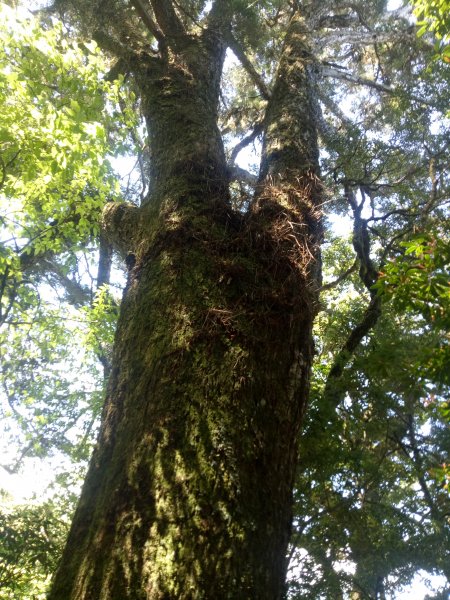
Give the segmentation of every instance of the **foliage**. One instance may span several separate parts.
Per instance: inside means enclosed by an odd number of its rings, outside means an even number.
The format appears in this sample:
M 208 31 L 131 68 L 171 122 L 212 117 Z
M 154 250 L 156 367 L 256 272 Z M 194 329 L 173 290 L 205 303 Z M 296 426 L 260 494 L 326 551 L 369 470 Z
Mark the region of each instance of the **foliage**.
M 381 292 L 391 298 L 397 310 L 410 312 L 422 316 L 425 321 L 437 335 L 438 342 L 425 350 L 418 367 L 423 376 L 432 377 L 443 385 L 450 385 L 449 371 L 450 355 L 448 333 L 450 329 L 450 244 L 437 231 L 430 235 L 417 235 L 401 244 L 405 255 L 387 264 L 384 272 L 377 285 Z
M 418 569 L 443 573 L 448 580 L 449 542 L 448 512 L 450 505 L 447 456 L 450 439 L 447 398 L 449 386 L 448 323 L 449 279 L 449 248 L 444 220 L 431 230 L 411 235 L 399 244 L 395 255 L 385 264 L 375 285 L 376 293 L 383 298 L 383 315 L 367 342 L 359 347 L 339 383 L 345 391 L 345 398 L 339 406 L 330 406 L 323 393 L 330 361 L 350 322 L 360 322 L 364 302 L 354 288 L 358 279 L 344 279 L 340 286 L 327 291 L 326 309 L 317 320 L 317 338 L 320 342 L 310 407 L 301 452 L 303 466 L 296 491 L 298 510 L 292 554 L 293 581 L 291 587 L 291 598 L 325 598 L 354 593 L 363 594 L 375 589 L 377 576 L 383 581 L 384 593 L 395 599 L 395 591 L 409 583 Z M 326 250 L 325 257 L 334 258 L 329 264 L 336 280 L 336 259 L 341 261 L 343 270 L 350 264 L 350 243 L 338 238 Z M 432 598 L 445 597 L 446 591 L 436 590 Z
M 450 3 L 446 0 L 414 0 L 414 13 L 418 20 L 419 30 L 417 35 L 423 35 L 427 32 L 432 32 L 438 41 L 436 47 L 442 57 L 448 62 L 450 61 Z
M 2 213 L 2 220 L 7 231 L 11 232 L 23 255 L 54 252 L 78 245 L 92 235 L 99 211 L 108 196 L 115 193 L 115 183 L 108 164 L 104 159 L 109 147 L 106 124 L 102 115 L 106 102 L 117 94 L 117 87 L 105 83 L 102 77 L 105 67 L 98 49 L 94 44 L 80 46 L 75 42 L 69 42 L 60 23 L 43 30 L 38 23 L 11 21 L 10 12 L 2 8 L 2 30 L 1 99 L 3 116 L 0 140 L 2 151 L 2 195 L 14 200 L 14 204 Z M 12 268 L 17 251 L 10 243 L 3 248 L 2 265 Z
M 414 365 L 416 375 L 423 381 L 433 381 L 434 385 L 431 401 L 444 424 L 450 425 L 448 403 L 439 400 L 440 395 L 445 395 L 450 385 L 450 347 L 449 343 L 450 319 L 450 245 L 442 231 L 437 230 L 427 234 L 417 235 L 401 244 L 405 254 L 386 265 L 385 270 L 377 285 L 381 293 L 392 300 L 395 308 L 399 311 L 406 311 L 423 318 L 423 329 L 430 331 L 430 340 L 423 345 Z M 447 487 L 450 471 L 445 456 L 442 463 L 433 467 L 433 472 Z
M 0 600 L 15 600 L 19 597 L 23 600 L 44 600 L 47 586 L 50 578 L 56 567 L 68 529 L 70 515 L 73 509 L 73 497 L 68 500 L 66 496 L 59 497 L 39 503 L 36 502 L 22 505 L 13 505 L 5 495 L 0 505 L 0 579 Z
M 111 83 L 106 76 L 108 65 L 94 42 L 79 43 L 71 39 L 61 22 L 52 20 L 42 24 L 36 19 L 21 17 L 2 4 L 1 59 L 0 65 L 2 120 L 0 135 L 1 153 L 0 242 L 0 337 L 2 344 L 2 383 L 8 404 L 6 417 L 13 415 L 30 448 L 24 453 L 43 455 L 51 445 L 48 436 L 60 436 L 53 448 L 75 448 L 64 435 L 88 412 L 85 426 L 90 430 L 98 410 L 102 384 L 95 358 L 102 344 L 111 345 L 111 333 L 95 337 L 102 328 L 97 324 L 107 287 L 96 296 L 93 269 L 97 268 L 99 217 L 104 203 L 119 198 L 119 186 L 109 161 L 111 142 L 117 157 L 129 150 L 128 130 L 136 122 L 131 108 L 132 96 L 124 93 L 121 78 Z M 86 343 L 86 352 L 82 358 L 78 349 L 67 342 L 81 337 Z M 81 358 L 83 369 L 71 366 Z M 17 363 L 16 356 L 21 356 L 20 369 Z M 69 371 L 79 372 L 77 379 Z
M 99 214 L 105 202 L 119 197 L 120 189 L 107 156 L 114 140 L 116 156 L 128 151 L 127 128 L 133 115 L 128 106 L 132 99 L 124 94 L 121 81 L 111 82 L 106 79 L 108 64 L 94 43 L 79 43 L 72 39 L 62 23 L 52 19 L 42 24 L 35 18 L 20 16 L 2 3 L 0 7 L 0 102 L 2 113 L 0 132 L 0 336 L 2 440 L 2 466 L 9 474 L 17 471 L 31 457 L 68 456 L 77 472 L 90 455 L 103 395 L 103 374 L 97 358 L 100 351 L 108 353 L 111 335 L 98 321 L 113 323 L 117 309 L 112 309 L 114 292 L 105 285 L 97 298 L 92 270 L 97 268 Z M 74 498 L 66 493 L 42 503 L 19 506 L 7 501 L 2 505 L 0 554 L 2 587 L 1 598 L 41 598 L 60 552 Z M 105 309 L 103 299 L 108 296 L 109 309 Z
M 435 393 L 437 384 L 432 376 L 417 378 L 417 367 L 421 361 L 423 349 L 436 341 L 432 331 L 415 332 L 414 316 L 395 315 L 390 308 L 376 329 L 370 343 L 358 350 L 353 367 L 345 376 L 346 400 L 336 411 L 329 411 L 323 403 L 320 379 L 315 386 L 301 451 L 303 466 L 296 491 L 297 514 L 301 515 L 295 523 L 297 548 L 292 548 L 295 579 L 292 586 L 292 598 L 326 598 L 357 589 L 374 589 L 374 581 L 380 574 L 385 583 L 385 591 L 395 597 L 395 591 L 409 583 L 419 568 L 428 571 L 440 570 L 448 576 L 449 531 L 445 516 L 450 507 L 450 499 L 436 472 L 445 460 L 449 439 L 448 425 L 441 410 L 445 403 Z

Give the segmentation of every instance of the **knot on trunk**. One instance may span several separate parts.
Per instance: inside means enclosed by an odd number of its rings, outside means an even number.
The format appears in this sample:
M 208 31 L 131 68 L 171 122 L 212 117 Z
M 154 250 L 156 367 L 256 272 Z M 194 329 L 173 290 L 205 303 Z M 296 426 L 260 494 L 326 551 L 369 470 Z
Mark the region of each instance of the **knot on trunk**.
M 141 216 L 141 211 L 137 206 L 127 203 L 122 203 L 110 202 L 104 207 L 101 218 L 101 227 L 106 240 L 112 244 L 113 248 L 117 251 L 124 257 L 129 253 L 135 251 L 139 237 Z

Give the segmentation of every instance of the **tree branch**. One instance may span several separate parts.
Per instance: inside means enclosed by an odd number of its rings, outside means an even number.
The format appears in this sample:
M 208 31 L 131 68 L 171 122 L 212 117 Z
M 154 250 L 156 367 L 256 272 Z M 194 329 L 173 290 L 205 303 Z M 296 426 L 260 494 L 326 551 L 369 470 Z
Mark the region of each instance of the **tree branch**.
M 347 184 L 345 187 L 345 196 L 349 203 L 352 209 L 354 220 L 352 244 L 360 264 L 359 275 L 372 298 L 377 294 L 373 289 L 374 284 L 378 278 L 378 272 L 370 256 L 370 240 L 367 225 L 367 221 L 360 216 L 364 205 L 364 198 L 358 205 L 354 193 Z
M 79 283 L 74 279 L 65 274 L 61 266 L 49 258 L 38 256 L 33 270 L 42 272 L 55 280 L 53 281 L 63 288 L 67 296 L 67 300 L 74 306 L 82 306 L 88 304 L 91 299 L 91 293 L 89 288 Z
M 337 277 L 335 280 L 327 284 L 322 285 L 320 289 L 321 293 L 323 291 L 329 290 L 335 287 L 340 283 L 346 279 L 349 275 L 356 271 L 358 266 L 359 262 L 356 258 L 351 266 Z
M 256 86 L 264 99 L 269 100 L 271 95 L 269 90 L 261 76 L 257 71 L 234 36 L 230 33 L 227 37 L 227 41 L 228 45 L 241 63 L 253 82 Z
M 332 99 L 330 96 L 320 92 L 318 88 L 318 96 L 321 103 L 336 117 L 340 120 L 343 126 L 347 129 L 354 127 L 354 123 L 348 118 L 340 108 Z
M 119 58 L 111 68 L 105 76 L 105 80 L 109 82 L 113 82 L 118 78 L 120 74 L 127 74 L 128 69 L 127 68 L 126 62 L 123 58 Z
M 256 186 L 258 180 L 257 176 L 242 168 L 234 165 L 229 167 L 230 181 L 240 181 L 247 184 L 251 186 Z
M 317 78 L 315 74 L 311 73 L 311 78 L 313 85 L 314 92 L 311 96 L 311 103 L 313 107 L 317 129 L 319 136 L 325 141 L 331 144 L 341 138 L 343 134 L 332 124 L 326 121 L 324 117 L 321 102 L 326 106 L 325 102 L 322 101 L 322 97 L 320 95 L 320 87 L 317 83 Z
M 174 40 L 186 37 L 186 32 L 182 22 L 179 18 L 172 4 L 171 0 L 150 0 L 157 22 L 163 34 L 168 38 Z
M 178 2 L 175 0 L 173 0 L 174 3 L 179 12 L 182 13 L 189 19 L 197 26 L 201 29 L 203 29 L 203 27 L 201 23 L 192 12 L 188 10 Z
M 322 64 L 321 69 L 322 76 L 336 78 L 360 85 L 365 85 L 386 93 L 395 94 L 396 90 L 384 84 L 379 83 L 373 80 L 369 79 L 346 72 L 346 70 Z
M 335 408 L 341 403 L 345 396 L 346 390 L 339 382 L 355 351 L 363 340 L 375 326 L 381 314 L 381 298 L 375 295 L 371 300 L 365 311 L 361 320 L 358 324 L 350 333 L 345 343 L 334 358 L 333 364 L 328 374 L 323 394 L 324 398 L 329 404 L 330 408 Z
M 256 123 L 252 132 L 246 136 L 235 146 L 231 152 L 230 157 L 230 165 L 234 165 L 234 163 L 239 153 L 247 146 L 251 143 L 262 133 L 263 129 L 263 122 Z
M 347 44 L 353 46 L 368 46 L 377 44 L 392 43 L 398 43 L 401 41 L 410 41 L 414 39 L 415 34 L 414 29 L 409 26 L 401 31 L 397 30 L 384 32 L 378 31 L 362 30 L 354 30 L 354 28 L 348 27 L 344 30 L 337 28 L 320 33 L 320 48 L 327 48 L 339 43 L 342 46 Z
M 397 88 L 393 88 L 387 85 L 379 83 L 373 80 L 349 73 L 342 69 L 329 66 L 322 64 L 321 69 L 322 76 L 331 77 L 359 85 L 363 85 L 391 95 L 402 95 L 403 90 Z M 413 95 L 410 95 L 411 99 L 419 103 L 433 108 L 434 106 L 431 102 Z
M 111 243 L 106 238 L 103 232 L 100 233 L 99 248 L 99 258 L 97 276 L 97 292 L 104 285 L 108 285 L 110 282 L 111 269 L 112 265 L 113 247 Z M 108 381 L 112 366 L 111 359 L 111 349 L 99 343 L 99 349 L 96 354 L 103 368 L 104 382 Z
M 132 204 L 126 203 L 109 202 L 105 206 L 102 213 L 101 222 L 102 229 L 105 241 L 107 242 L 124 257 L 130 252 L 135 250 L 134 246 L 135 240 L 140 234 L 139 228 L 140 224 L 140 212 L 139 208 Z
M 159 43 L 163 47 L 166 43 L 166 41 L 163 33 L 142 4 L 141 0 L 130 0 L 131 5 L 135 8 L 136 12 L 137 13 L 148 30 L 155 38 Z
M 339 382 L 354 353 L 362 341 L 376 325 L 382 313 L 381 306 L 381 298 L 373 287 L 379 276 L 374 264 L 370 256 L 370 241 L 366 220 L 362 219 L 361 214 L 364 204 L 364 198 L 359 204 L 351 188 L 347 185 L 345 189 L 345 195 L 352 209 L 354 217 L 354 225 L 353 244 L 360 267 L 359 275 L 370 295 L 371 299 L 360 322 L 349 334 L 346 341 L 337 354 L 328 375 L 324 391 L 324 397 L 331 407 L 336 408 L 344 398 L 346 390 Z
M 18 283 L 15 277 L 13 279 L 12 289 L 8 290 L 8 296 L 7 301 L 6 308 L 3 307 L 2 302 L 3 296 L 5 292 L 8 281 L 9 274 L 10 270 L 8 265 L 2 275 L 2 280 L 0 286 L 0 326 L 5 323 L 11 311 L 15 301 L 17 294 Z
M 229 0 L 214 0 L 207 19 L 207 30 L 210 31 L 214 30 L 223 35 L 231 31 L 232 9 Z
M 97 275 L 97 288 L 100 288 L 102 285 L 110 283 L 110 278 L 112 263 L 113 248 L 111 243 L 109 243 L 103 233 L 101 231 L 99 242 L 99 259 Z
M 98 29 L 93 32 L 92 37 L 99 47 L 108 52 L 128 63 L 136 59 L 135 53 L 129 48 L 123 45 L 117 40 L 113 37 L 109 35 L 104 31 L 100 29 Z

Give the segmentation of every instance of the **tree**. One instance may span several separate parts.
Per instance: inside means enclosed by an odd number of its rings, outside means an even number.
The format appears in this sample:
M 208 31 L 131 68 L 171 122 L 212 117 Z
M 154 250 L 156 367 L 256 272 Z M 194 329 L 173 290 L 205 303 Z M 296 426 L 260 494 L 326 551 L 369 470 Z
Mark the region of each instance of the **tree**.
M 61 23 L 42 25 L 36 21 L 17 19 L 12 12 L 2 7 L 1 105 L 3 118 L 0 136 L 1 150 L 1 186 L 0 307 L 2 386 L 10 416 L 24 433 L 23 454 L 40 454 L 50 445 L 54 446 L 58 426 L 64 429 L 56 446 L 70 446 L 64 434 L 84 418 L 78 401 L 83 394 L 91 399 L 89 410 L 101 402 L 101 390 L 96 390 L 97 400 L 91 395 L 98 379 L 98 367 L 85 359 L 78 381 L 70 373 L 74 353 L 70 341 L 78 334 L 90 335 L 81 322 L 84 306 L 91 301 L 96 288 L 81 280 L 79 263 L 84 261 L 86 271 L 96 266 L 88 256 L 99 230 L 99 214 L 107 198 L 113 198 L 118 195 L 117 184 L 105 155 L 109 147 L 108 136 L 114 136 L 118 146 L 123 141 L 108 125 L 111 119 L 120 122 L 118 112 L 105 112 L 105 104 L 117 109 L 117 86 L 103 82 L 102 76 L 106 67 L 95 45 L 80 46 L 65 34 Z M 108 265 L 103 252 L 97 279 L 100 286 L 108 281 Z M 70 306 L 61 320 L 58 297 L 50 297 L 49 290 L 55 289 Z M 108 345 L 112 329 L 105 326 L 102 337 L 97 336 L 97 346 Z M 97 301 L 97 313 L 109 303 Z M 91 319 L 92 327 L 98 314 Z
M 346 377 L 347 399 L 334 414 L 329 415 L 326 429 L 322 427 L 321 398 L 314 395 L 301 446 L 302 472 L 297 479 L 295 496 L 298 507 L 295 511 L 293 560 L 301 574 L 293 583 L 294 598 L 319 598 L 336 597 L 344 592 L 355 598 L 377 597 L 382 591 L 390 597 L 403 585 L 409 583 L 418 570 L 442 572 L 448 580 L 449 530 L 445 519 L 449 509 L 448 492 L 433 471 L 445 460 L 449 423 L 439 415 L 439 393 L 445 394 L 433 373 L 423 367 L 426 363 L 420 354 L 432 352 L 436 337 L 433 332 L 423 332 L 419 337 L 413 334 L 409 316 L 392 314 L 391 306 L 382 317 L 379 330 L 368 345 L 357 352 L 353 369 Z
M 17 598 L 43 598 L 52 574 L 55 570 L 67 532 L 66 511 L 67 507 L 64 502 L 47 501 L 41 504 L 20 506 L 9 506 L 6 510 L 2 507 L 0 518 L 0 531 L 2 539 L 0 554 L 0 569 L 1 577 L 0 596 L 3 600 Z
M 278 598 L 283 592 L 300 427 L 304 421 L 313 351 L 312 328 L 321 286 L 319 247 L 322 237 L 321 209 L 325 204 L 351 213 L 354 220 L 352 247 L 357 262 L 339 274 L 338 281 L 358 270 L 359 300 L 337 334 L 332 360 L 318 397 L 318 425 L 344 403 L 357 351 L 379 322 L 384 307 L 374 285 L 380 280 L 380 266 L 399 251 L 397 242 L 407 236 L 419 218 L 425 224 L 438 215 L 446 192 L 441 160 L 445 149 L 444 135 L 429 130 L 436 111 L 443 110 L 440 92 L 445 82 L 444 65 L 429 74 L 421 57 L 427 45 L 416 41 L 407 19 L 375 2 L 338 6 L 333 1 L 314 8 L 305 3 L 189 2 L 152 1 L 144 4 L 61 2 L 57 5 L 88 41 L 92 37 L 115 61 L 108 79 L 124 72 L 139 99 L 148 130 L 150 190 L 139 206 L 117 202 L 107 204 L 103 212 L 103 244 L 111 243 L 126 259 L 128 272 L 99 439 L 50 598 Z M 222 90 L 224 107 L 219 111 L 221 77 L 226 47 L 231 48 L 245 70 L 235 90 Z M 258 178 L 234 166 L 239 150 L 261 136 L 262 154 Z M 345 86 L 367 90 L 353 97 L 355 120 L 348 118 L 339 106 Z M 241 139 L 226 157 L 219 125 Z M 93 217 L 83 222 L 72 208 L 67 223 L 92 227 Z M 317 131 L 326 150 L 319 180 Z M 412 66 L 400 84 L 399 66 L 405 67 L 405 46 Z M 83 185 L 76 195 L 83 207 L 90 188 Z M 358 431 L 361 414 L 346 420 Z M 418 123 L 406 127 L 405 111 Z
M 50 598 L 106 596 L 114 597 L 279 596 L 283 585 L 299 427 L 306 400 L 312 353 L 311 329 L 319 290 L 318 245 L 320 238 L 320 188 L 317 177 L 318 159 L 307 73 L 303 59 L 306 49 L 301 18 L 295 14 L 291 20 L 280 68 L 267 115 L 259 196 L 247 214 L 232 210 L 228 189 L 229 174 L 217 121 L 220 81 L 230 20 L 237 7 L 217 1 L 198 33 L 189 32 L 171 3 L 153 3 L 154 15 L 137 5 L 134 12 L 123 6 L 114 7 L 114 22 L 124 24 L 116 32 L 96 31 L 97 42 L 111 44 L 135 76 L 148 126 L 151 152 L 151 194 L 140 209 L 119 204 L 109 205 L 104 212 L 105 232 L 114 243 L 134 254 L 118 325 L 115 354 L 99 440 Z M 142 53 L 139 48 L 151 34 L 157 37 L 159 50 Z M 113 15 L 96 6 L 109 30 Z M 123 45 L 129 27 L 142 30 Z M 296 140 L 291 140 L 291 126 L 296 128 Z
M 0 389 L 2 432 L 2 470 L 14 475 L 24 461 L 59 453 L 67 457 L 69 474 L 59 473 L 59 492 L 50 500 L 31 499 L 28 505 L 14 505 L 12 499 L 2 494 L 0 504 L 0 597 L 4 600 L 16 598 L 43 598 L 60 555 L 76 497 L 70 489 L 92 450 L 92 439 L 102 402 L 102 369 L 93 355 L 106 360 L 115 322 L 112 294 L 106 294 L 106 289 L 95 295 L 96 280 L 90 282 L 87 273 L 97 265 L 92 256 L 101 208 L 107 197 L 117 196 L 117 183 L 105 154 L 113 137 L 118 147 L 127 145 L 114 126 L 124 121 L 118 102 L 117 85 L 103 81 L 106 66 L 95 44 L 79 45 L 65 32 L 60 21 L 41 23 L 35 19 L 20 17 L 2 5 L 0 9 L 1 19 L 0 99 L 2 116 L 0 131 L 0 226 Z M 108 266 L 102 259 L 99 274 L 106 283 Z M 81 349 L 80 338 L 90 342 Z

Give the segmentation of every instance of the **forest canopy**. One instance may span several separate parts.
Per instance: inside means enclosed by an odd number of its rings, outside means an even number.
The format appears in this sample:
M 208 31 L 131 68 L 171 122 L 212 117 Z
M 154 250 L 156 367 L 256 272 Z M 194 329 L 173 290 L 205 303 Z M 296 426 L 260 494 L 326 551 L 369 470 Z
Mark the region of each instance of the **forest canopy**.
M 301 248 L 303 278 L 312 290 L 314 355 L 307 405 L 297 438 L 299 461 L 293 483 L 293 524 L 289 542 L 286 599 L 392 599 L 419 574 L 440 576 L 427 598 L 444 600 L 450 591 L 450 387 L 449 190 L 449 8 L 447 0 L 395 4 L 378 0 L 324 3 L 232 0 L 223 16 L 220 2 L 113 2 L 108 10 L 104 2 L 62 1 L 32 11 L 9 2 L 0 2 L 0 402 L 2 418 L 1 476 L 12 477 L 43 462 L 54 468 L 54 477 L 43 497 L 16 498 L 6 483 L 0 497 L 0 600 L 45 598 L 62 553 L 89 460 L 97 438 L 105 394 L 117 372 L 113 349 L 118 316 L 123 314 L 145 253 L 134 243 L 138 211 L 172 211 L 164 181 L 184 199 L 186 182 L 165 164 L 185 160 L 186 130 L 170 131 L 151 120 L 151 101 L 162 112 L 174 97 L 183 116 L 184 87 L 174 93 L 158 70 L 163 60 L 189 56 L 190 48 L 217 19 L 226 54 L 222 77 L 217 80 L 218 107 L 194 119 L 197 127 L 215 118 L 226 167 L 220 172 L 218 141 L 208 138 L 208 157 L 217 151 L 219 168 L 211 159 L 208 189 L 219 197 L 223 178 L 234 235 L 226 249 L 217 232 L 224 223 L 201 207 L 192 237 L 175 229 L 181 217 L 173 211 L 158 245 L 176 238 L 185 244 L 184 272 L 188 272 L 192 245 L 203 236 L 203 220 L 215 243 L 192 257 L 210 252 L 219 263 L 184 278 L 213 304 L 222 289 L 236 311 L 207 307 L 212 329 L 229 332 L 222 357 L 211 351 L 211 361 L 223 362 L 244 382 L 250 352 L 240 340 L 251 328 L 261 327 L 261 344 L 254 357 L 265 356 L 264 344 L 277 344 L 278 314 L 307 306 L 264 288 L 291 281 L 272 257 L 284 251 L 287 239 Z M 287 114 L 280 99 L 288 94 L 281 79 L 288 27 L 300 13 L 307 41 L 305 55 L 310 116 L 298 136 L 306 146 L 310 129 L 317 133 L 317 172 L 312 177 L 316 149 L 306 152 L 310 164 L 289 180 L 290 166 L 284 179 L 292 189 L 300 182 L 317 203 L 305 221 L 312 228 L 308 238 L 290 217 L 280 221 L 275 245 L 264 229 L 276 208 L 266 201 L 269 193 L 279 199 L 277 177 L 284 167 L 282 140 L 290 126 L 270 134 Z M 194 320 L 180 309 L 178 330 L 171 339 L 173 353 L 204 342 L 205 332 L 192 334 Z M 211 436 L 218 471 L 236 459 L 220 424 Z M 200 188 L 196 165 L 189 154 L 189 186 Z M 159 155 L 158 144 L 167 137 L 174 146 Z M 255 253 L 269 275 L 255 274 Z M 281 199 L 281 213 L 291 215 L 287 200 Z M 217 289 L 204 283 L 213 270 Z M 222 485 L 239 486 L 224 474 Z M 243 251 L 245 235 L 255 246 Z M 185 74 L 191 66 L 187 57 L 180 69 Z M 232 426 L 224 409 L 223 429 Z M 149 84 L 142 80 L 144 57 Z M 204 138 L 195 145 L 200 156 Z

